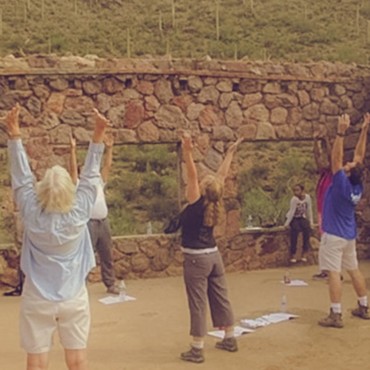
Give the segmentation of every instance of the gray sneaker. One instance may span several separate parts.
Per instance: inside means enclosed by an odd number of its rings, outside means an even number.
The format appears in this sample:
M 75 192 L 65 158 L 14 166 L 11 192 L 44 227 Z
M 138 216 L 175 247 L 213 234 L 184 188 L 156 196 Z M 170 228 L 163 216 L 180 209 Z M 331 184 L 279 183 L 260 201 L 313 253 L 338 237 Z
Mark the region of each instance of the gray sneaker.
M 181 353 L 180 357 L 182 360 L 196 363 L 200 363 L 204 362 L 204 360 L 203 349 L 199 349 L 194 347 L 191 347 L 191 349 L 189 351 Z
M 368 320 L 370 319 L 370 315 L 368 311 L 368 306 L 362 306 L 358 301 L 358 307 L 352 310 L 352 315 L 363 319 Z
M 224 338 L 223 340 L 216 343 L 216 348 L 224 350 L 231 352 L 235 352 L 238 351 L 238 347 L 237 342 L 235 337 L 230 337 L 232 338 Z
M 328 316 L 320 320 L 318 323 L 321 326 L 326 327 L 343 328 L 343 324 L 342 317 L 341 313 L 334 313 L 331 308 Z
M 114 284 L 108 287 L 107 288 L 107 293 L 111 294 L 118 295 L 120 294 L 120 290 L 118 286 Z

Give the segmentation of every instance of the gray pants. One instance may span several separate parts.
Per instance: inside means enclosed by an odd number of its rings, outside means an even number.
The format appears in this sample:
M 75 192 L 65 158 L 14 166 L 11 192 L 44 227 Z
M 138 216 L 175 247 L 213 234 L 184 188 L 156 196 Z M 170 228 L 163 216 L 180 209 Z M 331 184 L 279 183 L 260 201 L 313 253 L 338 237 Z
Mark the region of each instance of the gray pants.
M 196 255 L 184 253 L 184 276 L 190 312 L 191 325 L 190 336 L 202 337 L 207 334 L 207 322 L 206 318 L 207 308 L 207 297 L 208 299 L 213 326 L 221 328 L 234 325 L 234 318 L 231 306 L 227 296 L 227 292 L 224 265 L 219 251 L 208 254 L 202 254 Z
M 97 252 L 99 257 L 100 263 L 102 280 L 106 287 L 112 286 L 115 282 L 115 277 L 113 265 L 111 233 L 108 218 L 101 220 L 90 219 L 88 223 L 88 227 L 93 247 Z

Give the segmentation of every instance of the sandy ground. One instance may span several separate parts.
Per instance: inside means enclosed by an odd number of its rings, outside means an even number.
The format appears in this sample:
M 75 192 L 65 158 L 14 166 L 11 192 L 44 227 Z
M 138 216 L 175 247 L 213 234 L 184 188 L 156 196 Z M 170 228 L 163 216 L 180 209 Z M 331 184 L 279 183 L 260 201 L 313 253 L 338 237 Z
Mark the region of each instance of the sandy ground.
M 179 353 L 187 349 L 190 339 L 188 335 L 188 312 L 182 277 L 173 278 L 127 281 L 128 293 L 138 299 L 133 302 L 127 302 L 108 306 L 99 303 L 98 299 L 104 297 L 104 287 L 100 284 L 89 286 L 93 320 L 89 346 L 90 370 L 179 370 L 192 368 L 214 370 L 250 369 L 255 370 L 292 370 L 303 369 L 316 370 L 323 369 L 327 370 L 370 369 L 370 322 L 352 318 L 349 311 L 356 303 L 356 298 L 347 276 L 344 281 L 343 304 L 345 328 L 341 329 L 319 327 L 316 322 L 328 312 L 328 296 L 326 281 L 313 281 L 310 276 L 318 270 L 315 266 L 298 266 L 290 269 L 290 277 L 307 281 L 310 285 L 306 287 L 287 287 L 288 311 L 301 316 L 297 319 L 268 326 L 239 338 L 239 351 L 235 353 L 227 353 L 214 348 L 216 339 L 207 335 L 205 347 L 206 361 L 202 364 L 194 364 L 183 362 L 179 359 Z M 227 276 L 231 299 L 237 319 L 252 318 L 279 310 L 282 291 L 281 279 L 285 269 L 268 270 L 228 274 Z M 19 346 L 18 329 L 18 317 L 19 297 L 1 297 L 0 338 L 1 349 L 0 370 L 20 370 L 25 368 L 25 355 Z M 63 358 L 63 351 L 57 339 L 50 355 L 50 369 L 56 370 L 66 369 Z M 370 283 L 370 262 L 363 262 L 360 267 Z

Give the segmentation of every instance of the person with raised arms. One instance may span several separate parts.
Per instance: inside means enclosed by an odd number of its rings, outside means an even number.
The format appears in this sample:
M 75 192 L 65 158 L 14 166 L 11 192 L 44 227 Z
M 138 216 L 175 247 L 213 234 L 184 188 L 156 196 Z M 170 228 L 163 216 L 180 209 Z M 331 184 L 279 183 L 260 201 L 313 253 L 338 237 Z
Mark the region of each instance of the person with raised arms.
M 90 311 L 86 280 L 89 272 L 95 265 L 95 258 L 87 226 L 96 197 L 96 184 L 100 179 L 100 164 L 104 149 L 103 139 L 109 121 L 94 109 L 95 127 L 77 190 L 66 168 L 57 165 L 47 169 L 42 180 L 35 184 L 24 147 L 22 143 L 19 121 L 20 106 L 18 104 L 6 114 L 5 120 L 9 137 L 8 144 L 12 188 L 16 204 L 19 210 L 24 227 L 21 261 L 21 268 L 25 276 L 20 309 L 20 327 L 21 345 L 27 353 L 27 370 L 47 370 L 49 362 L 49 354 L 52 344 L 53 333 L 57 330 L 65 353 L 65 360 L 69 370 L 87 370 L 88 366 L 86 349 L 90 326 Z
M 230 302 L 228 298 L 224 265 L 213 234 L 214 227 L 220 223 L 224 212 L 222 203 L 224 183 L 229 171 L 233 156 L 241 139 L 238 140 L 230 146 L 223 161 L 215 175 L 208 175 L 199 182 L 197 170 L 192 155 L 193 144 L 191 136 L 187 133 L 183 133 L 182 140 L 182 151 L 187 179 L 186 189 L 185 193 L 188 204 L 181 213 L 180 221 L 181 233 L 181 247 L 184 257 L 184 278 L 190 313 L 190 334 L 192 338 L 191 347 L 189 351 L 181 353 L 181 360 L 199 363 L 204 362 L 204 338 L 207 333 L 207 322 L 206 317 L 208 300 L 213 326 L 225 331 L 224 339 L 216 343 L 216 348 L 230 352 L 234 352 L 238 350 L 237 342 L 234 335 L 234 318 Z

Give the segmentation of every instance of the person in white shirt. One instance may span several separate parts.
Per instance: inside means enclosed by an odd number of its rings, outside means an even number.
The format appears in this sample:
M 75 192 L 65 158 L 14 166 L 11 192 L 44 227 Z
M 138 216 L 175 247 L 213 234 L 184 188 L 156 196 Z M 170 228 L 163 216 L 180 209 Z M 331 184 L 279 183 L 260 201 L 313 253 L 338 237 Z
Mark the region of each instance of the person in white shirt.
M 112 242 L 111 231 L 108 218 L 108 209 L 105 196 L 104 189 L 108 180 L 110 170 L 112 165 L 113 147 L 113 137 L 109 135 L 104 136 L 105 149 L 105 156 L 101 172 L 101 180 L 96 184 L 97 192 L 97 196 L 92 211 L 91 217 L 88 223 L 88 227 L 93 247 L 98 253 L 100 264 L 102 280 L 107 289 L 107 292 L 113 294 L 119 294 L 119 289 L 116 282 L 112 252 Z M 75 184 L 78 182 L 78 169 L 76 155 L 76 141 L 71 136 L 70 170 L 72 179 Z
M 312 202 L 310 196 L 305 193 L 303 184 L 296 184 L 293 188 L 294 195 L 291 199 L 290 204 L 290 208 L 286 216 L 286 221 L 284 225 L 286 227 L 290 226 L 290 263 L 297 263 L 296 255 L 297 247 L 297 242 L 299 234 L 302 233 L 303 239 L 303 249 L 301 259 L 302 262 L 307 262 L 306 254 L 310 248 L 310 240 L 311 228 L 313 224 Z
M 47 170 L 42 180 L 35 184 L 25 150 L 22 143 L 19 122 L 20 107 L 18 104 L 6 114 L 5 120 L 9 137 L 8 146 L 12 187 L 16 204 L 19 210 L 24 228 L 22 245 L 21 266 L 25 278 L 20 307 L 20 330 L 22 347 L 27 353 L 27 370 L 47 370 L 49 361 L 49 354 L 52 344 L 54 331 L 58 331 L 61 343 L 65 351 L 65 360 L 69 370 L 88 370 L 86 346 L 90 327 L 90 315 L 88 293 L 86 287 L 86 279 L 89 272 L 96 264 L 87 226 L 96 196 L 96 183 L 100 177 L 99 168 L 104 149 L 103 139 L 108 120 L 94 109 L 95 127 L 77 190 L 67 170 L 60 166 L 54 166 Z

